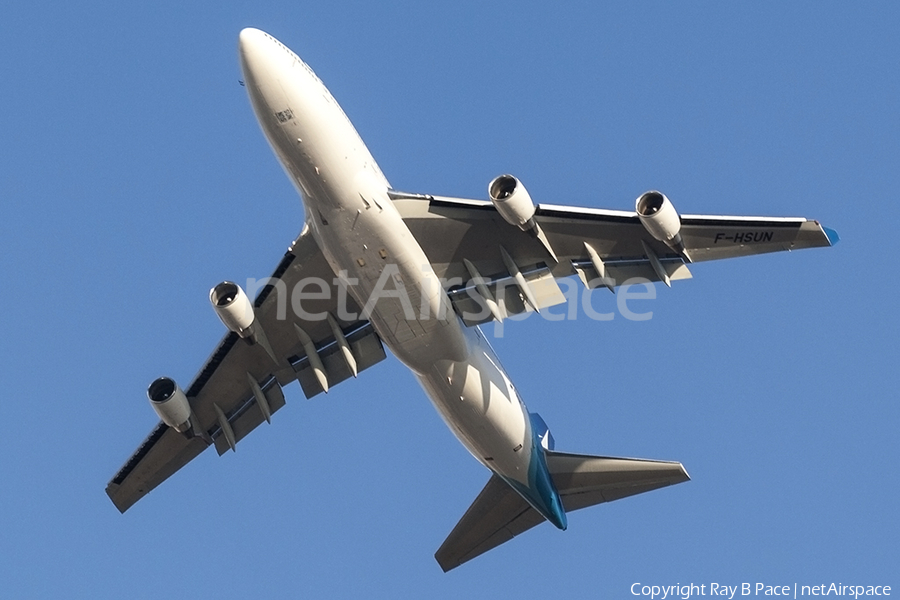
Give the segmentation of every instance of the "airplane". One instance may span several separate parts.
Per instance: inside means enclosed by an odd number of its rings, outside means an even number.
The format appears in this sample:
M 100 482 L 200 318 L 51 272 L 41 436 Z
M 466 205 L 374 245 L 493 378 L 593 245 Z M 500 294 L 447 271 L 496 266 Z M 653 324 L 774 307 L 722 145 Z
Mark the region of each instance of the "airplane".
M 301 197 L 305 213 L 303 228 L 252 302 L 241 286 L 226 280 L 210 290 L 210 302 L 228 331 L 186 390 L 166 376 L 151 382 L 146 394 L 160 421 L 108 484 L 105 491 L 122 513 L 211 445 L 222 455 L 286 404 L 282 388 L 297 380 L 307 398 L 325 392 L 386 358 L 385 347 L 413 373 L 447 426 L 474 458 L 490 471 L 489 481 L 436 552 L 436 560 L 445 573 L 545 521 L 565 531 L 568 512 L 690 480 L 680 462 L 560 453 L 542 417 L 529 412 L 479 326 L 528 312 L 541 311 L 565 300 L 556 279 L 577 276 L 588 289 L 603 287 L 613 290 L 632 281 L 672 283 L 692 276 L 688 265 L 709 260 L 833 245 L 839 238 L 834 231 L 805 218 L 680 215 L 662 192 L 648 191 L 637 198 L 634 212 L 535 204 L 518 178 L 504 173 L 488 184 L 489 200 L 466 199 L 394 190 L 340 106 L 311 68 L 281 42 L 259 29 L 247 28 L 239 34 L 239 57 L 246 90 L 263 134 Z

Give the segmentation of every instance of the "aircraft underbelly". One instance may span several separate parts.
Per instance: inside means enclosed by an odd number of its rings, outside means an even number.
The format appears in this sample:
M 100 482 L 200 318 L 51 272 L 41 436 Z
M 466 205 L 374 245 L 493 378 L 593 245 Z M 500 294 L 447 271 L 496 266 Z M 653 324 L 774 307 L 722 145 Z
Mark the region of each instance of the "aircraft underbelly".
M 355 284 L 347 289 L 361 305 L 371 307 L 370 319 L 376 331 L 395 356 L 414 372 L 434 405 L 453 432 L 473 455 L 490 469 L 505 477 L 528 485 L 528 473 L 532 450 L 530 422 L 525 407 L 492 350 L 476 329 L 465 327 L 456 315 L 438 278 L 403 222 L 391 206 L 377 212 L 372 209 L 334 210 L 326 214 L 327 226 L 313 218 L 324 251 L 336 272 L 345 271 Z
M 453 310 L 447 295 L 424 254 L 391 204 L 381 209 L 333 210 L 327 224 L 314 223 L 334 269 L 346 271 L 357 283 L 348 289 L 362 306 L 371 305 L 370 320 L 389 349 L 414 372 L 437 410 L 464 445 L 478 460 L 497 473 L 526 485 L 532 449 L 530 423 L 527 412 L 516 391 L 492 350 L 476 329 L 465 327 Z M 384 202 L 390 203 L 383 188 Z M 377 190 L 368 195 L 375 197 Z
M 464 336 L 440 282 L 426 257 L 387 195 L 388 183 L 355 129 L 327 90 L 305 64 L 287 54 L 277 54 L 278 68 L 269 66 L 269 77 L 248 81 L 258 93 L 253 98 L 254 108 L 268 140 L 283 166 L 301 194 L 312 231 L 335 274 L 347 282 L 347 291 L 364 311 L 381 338 L 399 359 L 416 372 L 422 372 L 434 361 L 444 359 L 462 360 L 466 353 Z
M 386 193 L 390 186 L 360 137 L 327 89 L 300 59 L 276 49 L 260 67 L 267 72 L 262 77 L 247 76 L 254 109 L 270 145 L 303 198 L 309 225 L 334 273 L 348 282 L 347 292 L 355 299 L 392 353 L 414 372 L 441 416 L 467 449 L 488 468 L 506 478 L 526 484 L 532 451 L 531 427 L 527 411 L 491 349 L 475 329 L 465 327 L 453 311 L 443 285 Z
M 474 333 L 469 335 L 470 353 L 465 361 L 443 361 L 433 364 L 428 373 L 417 375 L 420 383 L 448 426 L 473 456 L 491 470 L 506 478 L 528 485 L 528 471 L 532 456 L 531 425 L 525 407 L 501 366 Z

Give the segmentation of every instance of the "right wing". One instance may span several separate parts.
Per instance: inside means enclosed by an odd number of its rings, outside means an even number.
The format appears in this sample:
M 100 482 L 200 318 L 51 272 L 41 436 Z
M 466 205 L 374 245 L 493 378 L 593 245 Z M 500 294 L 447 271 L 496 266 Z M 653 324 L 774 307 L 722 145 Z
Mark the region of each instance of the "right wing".
M 567 512 L 653 490 L 690 480 L 681 463 L 639 459 L 604 457 L 546 451 L 547 465 Z M 485 553 L 546 520 L 512 488 L 496 475 L 492 475 L 487 484 L 435 554 L 435 558 L 445 572 Z
M 117 508 L 123 512 L 212 444 L 221 455 L 285 404 L 282 387 L 298 379 L 306 396 L 310 397 L 324 391 L 316 370 L 320 364 L 330 387 L 354 375 L 346 351 L 348 347 L 357 373 L 384 359 L 386 355 L 379 338 L 368 321 L 340 318 L 339 304 L 344 300 L 348 315 L 359 314 L 359 308 L 350 296 L 335 283 L 335 276 L 312 236 L 305 228 L 285 254 L 266 286 L 261 290 L 254 303 L 254 312 L 276 361 L 262 343 L 250 344 L 231 331 L 226 335 L 185 392 L 192 409 L 195 435 L 188 438 L 161 421 L 107 485 L 106 491 Z M 309 290 L 313 296 L 327 286 L 328 298 L 302 298 L 302 314 L 298 316 L 295 304 L 297 288 L 307 282 L 320 282 Z M 315 346 L 315 356 L 311 359 L 295 327 L 302 329 Z M 335 327 L 348 344 L 342 345 Z
M 565 300 L 553 279 L 577 274 L 589 288 L 605 285 L 611 289 L 633 278 L 649 281 L 690 279 L 691 273 L 682 256 L 651 236 L 635 212 L 548 205 L 537 205 L 534 217 L 542 232 L 543 240 L 504 221 L 491 202 L 486 201 L 392 192 L 395 205 L 426 254 L 437 275 L 449 283 L 447 287 L 458 313 L 477 313 L 484 294 L 466 283 L 474 279 L 470 266 L 486 280 L 487 289 L 498 304 L 503 299 L 509 315 L 531 309 L 520 296 L 521 287 L 512 282 L 510 260 L 527 280 L 539 309 Z M 837 235 L 816 221 L 800 218 L 682 215 L 680 234 L 692 263 L 764 253 L 834 245 Z M 469 325 L 489 321 L 493 317 L 481 309 L 481 319 L 466 320 Z M 597 265 L 604 271 L 602 278 Z

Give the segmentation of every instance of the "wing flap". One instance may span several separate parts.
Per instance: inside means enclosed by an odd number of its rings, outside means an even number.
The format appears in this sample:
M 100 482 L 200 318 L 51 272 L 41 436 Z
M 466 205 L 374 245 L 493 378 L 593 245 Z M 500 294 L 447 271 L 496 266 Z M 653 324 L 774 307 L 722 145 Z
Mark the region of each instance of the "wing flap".
M 499 311 L 504 317 L 542 309 L 564 303 L 566 299 L 550 269 L 542 264 L 521 272 L 528 292 L 521 289 L 513 277 L 505 272 L 484 278 L 486 287 L 490 296 L 490 300 L 496 302 L 499 307 Z M 459 285 L 451 289 L 448 294 L 455 311 L 467 326 L 479 325 L 491 321 L 494 317 L 484 297 L 471 281 L 467 281 L 465 285 Z M 532 306 L 528 298 L 528 294 L 535 301 L 536 307 Z
M 650 281 L 656 281 L 660 279 L 647 258 L 631 259 L 625 259 L 605 262 L 605 278 L 619 286 L 630 280 L 635 278 Z M 582 283 L 591 290 L 606 285 L 605 280 L 590 261 L 571 261 Z M 687 279 L 692 278 L 692 274 L 681 258 L 663 258 L 660 261 L 671 281 Z
M 266 417 L 255 396 L 251 394 L 250 398 L 230 415 L 226 415 L 233 432 L 235 443 L 239 442 L 258 426 L 266 421 Z M 270 416 L 283 407 L 286 403 L 283 391 L 276 381 L 272 380 L 270 384 L 261 387 L 261 391 L 263 392 Z M 220 456 L 231 448 L 225 436 L 216 431 L 213 435 L 217 452 Z
M 385 359 L 386 355 L 382 343 L 370 323 L 366 322 L 345 336 L 356 363 L 358 373 Z M 317 344 L 317 350 L 326 372 L 329 386 L 333 386 L 353 376 L 353 374 L 348 365 L 335 338 L 331 337 Z M 303 354 L 289 359 L 295 371 L 302 389 L 308 399 L 324 391 L 315 374 L 307 356 Z

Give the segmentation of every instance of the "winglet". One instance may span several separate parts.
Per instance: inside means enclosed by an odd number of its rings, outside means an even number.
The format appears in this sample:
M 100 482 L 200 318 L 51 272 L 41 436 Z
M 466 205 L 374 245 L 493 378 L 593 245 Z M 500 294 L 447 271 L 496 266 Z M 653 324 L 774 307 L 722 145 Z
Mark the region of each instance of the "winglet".
M 833 229 L 822 226 L 822 228 L 828 240 L 830 245 L 833 246 L 839 242 L 840 238 L 837 232 Z

